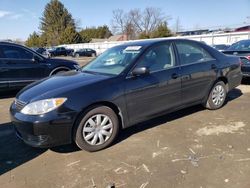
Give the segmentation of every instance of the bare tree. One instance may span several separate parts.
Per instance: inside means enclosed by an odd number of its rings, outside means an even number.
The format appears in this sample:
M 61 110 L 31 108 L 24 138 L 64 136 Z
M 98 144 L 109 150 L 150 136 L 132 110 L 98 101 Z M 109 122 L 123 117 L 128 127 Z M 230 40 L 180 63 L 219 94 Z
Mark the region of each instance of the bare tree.
M 175 34 L 182 30 L 182 27 L 179 17 L 177 17 L 174 27 L 174 30 Z
M 126 14 L 122 9 L 115 9 L 117 10 L 113 10 L 112 26 L 112 29 L 114 33 L 124 33 L 125 31 L 125 26 L 127 21 Z
M 126 35 L 128 40 L 136 38 L 135 37 L 135 28 L 128 14 L 121 9 L 118 9 L 113 11 L 112 26 L 113 33 L 118 33 Z
M 171 18 L 166 16 L 165 15 L 160 8 L 149 7 L 144 10 L 136 9 L 131 10 L 127 13 L 120 9 L 114 10 L 113 13 L 112 25 L 115 30 L 115 32 L 113 33 L 119 32 L 125 34 L 132 39 L 139 36 L 142 33 L 149 36 L 152 32 L 156 30 L 159 26 L 166 22 Z

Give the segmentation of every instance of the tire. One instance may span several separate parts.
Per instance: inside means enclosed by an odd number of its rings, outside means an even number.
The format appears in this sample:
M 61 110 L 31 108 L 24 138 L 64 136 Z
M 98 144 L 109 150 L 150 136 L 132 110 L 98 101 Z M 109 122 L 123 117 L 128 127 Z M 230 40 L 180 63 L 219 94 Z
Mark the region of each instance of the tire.
M 224 105 L 227 94 L 227 91 L 225 83 L 223 81 L 220 81 L 216 82 L 210 92 L 205 106 L 207 109 L 214 110 L 221 108 Z
M 80 56 L 77 52 L 75 55 L 76 58 L 79 58 Z
M 91 54 L 92 57 L 96 57 L 96 54 L 94 53 Z
M 76 144 L 80 149 L 92 152 L 100 150 L 105 148 L 111 145 L 116 138 L 119 132 L 119 121 L 117 116 L 114 111 L 110 108 L 106 106 L 95 106 L 86 113 L 80 116 L 76 124 L 74 132 L 74 140 Z

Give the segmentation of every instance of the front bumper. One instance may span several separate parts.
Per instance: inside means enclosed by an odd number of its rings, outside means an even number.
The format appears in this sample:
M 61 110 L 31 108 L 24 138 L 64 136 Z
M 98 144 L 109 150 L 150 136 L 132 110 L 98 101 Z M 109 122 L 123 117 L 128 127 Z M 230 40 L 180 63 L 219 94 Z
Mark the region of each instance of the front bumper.
M 13 103 L 10 108 L 10 115 L 11 121 L 14 126 L 15 131 L 17 136 L 25 142 L 25 143 L 34 147 L 46 148 L 70 143 L 72 142 L 72 129 L 76 115 L 76 113 L 72 112 L 65 112 L 61 113 L 56 110 L 43 115 L 36 116 L 26 115 L 21 113 L 15 108 L 15 104 Z

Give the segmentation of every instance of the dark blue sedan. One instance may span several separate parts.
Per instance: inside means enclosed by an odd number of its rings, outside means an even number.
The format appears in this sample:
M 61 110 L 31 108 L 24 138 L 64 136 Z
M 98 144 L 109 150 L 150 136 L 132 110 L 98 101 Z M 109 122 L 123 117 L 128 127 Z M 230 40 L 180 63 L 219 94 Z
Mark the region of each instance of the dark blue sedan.
M 90 151 L 96 151 L 107 147 L 113 143 L 120 130 L 161 115 L 197 104 L 202 104 L 207 108 L 213 110 L 221 108 L 225 103 L 227 93 L 241 83 L 242 76 L 239 58 L 225 55 L 205 44 L 188 40 L 147 40 L 138 42 L 129 43 L 111 48 L 99 56 L 80 70 L 57 75 L 35 83 L 27 87 L 19 93 L 10 108 L 11 119 L 15 127 L 16 133 L 25 143 L 37 147 L 47 147 L 74 142 L 82 149 Z

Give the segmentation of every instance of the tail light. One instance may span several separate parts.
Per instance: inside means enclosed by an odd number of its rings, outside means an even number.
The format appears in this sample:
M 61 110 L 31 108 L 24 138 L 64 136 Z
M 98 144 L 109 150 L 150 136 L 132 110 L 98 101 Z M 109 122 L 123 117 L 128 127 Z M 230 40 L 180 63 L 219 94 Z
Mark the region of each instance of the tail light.
M 250 56 L 246 56 L 246 57 L 250 62 Z
M 243 64 L 242 60 L 240 58 L 239 61 L 240 66 L 244 65 Z

